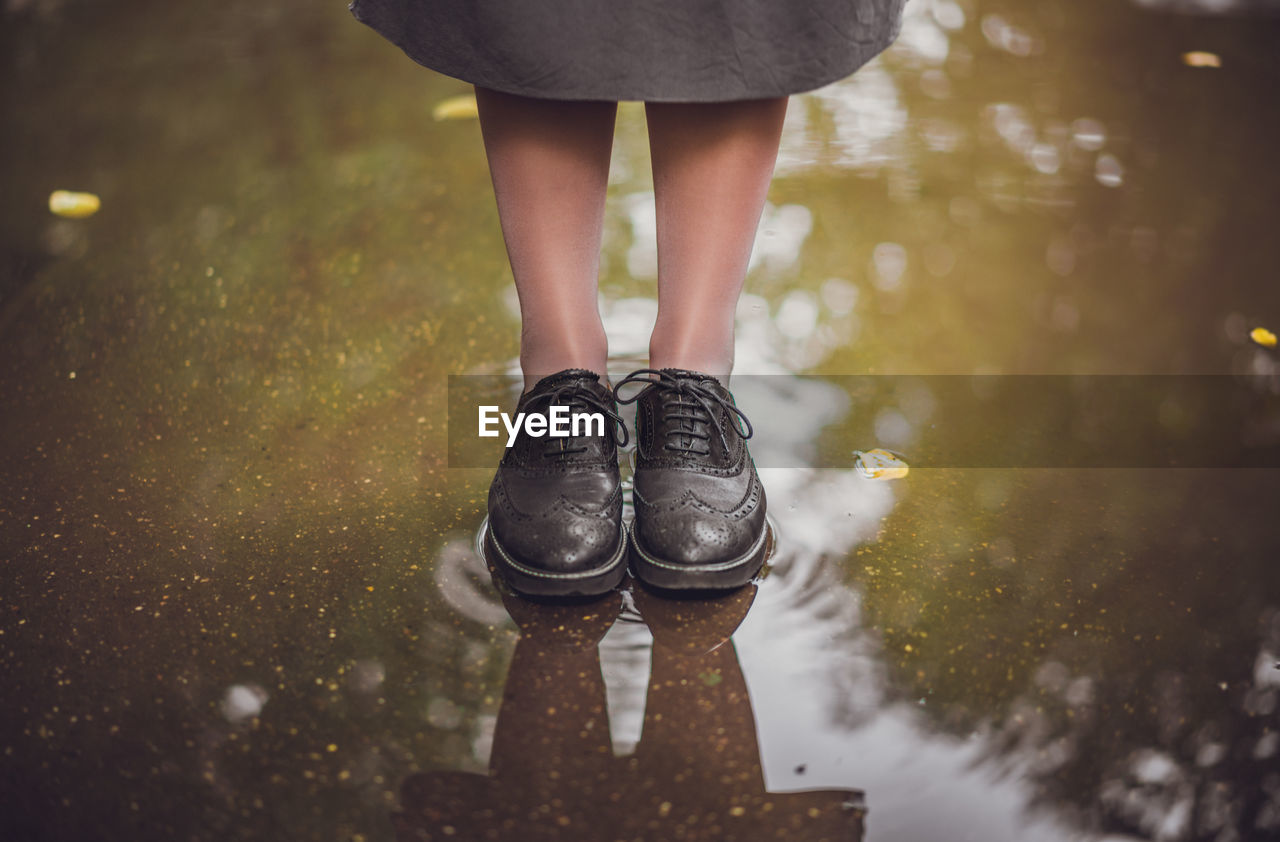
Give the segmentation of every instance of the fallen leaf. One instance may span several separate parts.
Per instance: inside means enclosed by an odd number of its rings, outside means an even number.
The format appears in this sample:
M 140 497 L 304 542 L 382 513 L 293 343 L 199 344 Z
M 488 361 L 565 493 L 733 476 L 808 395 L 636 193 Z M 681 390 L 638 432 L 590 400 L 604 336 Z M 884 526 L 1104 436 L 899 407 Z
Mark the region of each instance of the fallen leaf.
M 56 190 L 49 196 L 49 208 L 52 213 L 66 218 L 84 218 L 92 215 L 98 211 L 101 203 L 98 196 L 91 193 L 62 190 Z
M 437 103 L 431 112 L 435 121 L 474 119 L 478 117 L 478 109 L 474 94 L 466 94 L 448 98 Z
M 1259 345 L 1269 348 L 1274 348 L 1277 344 L 1277 337 L 1275 333 L 1263 327 L 1257 327 L 1252 330 L 1250 334 L 1250 338 Z
M 867 451 L 854 451 L 854 468 L 864 478 L 874 480 L 890 480 L 903 478 L 908 475 L 909 467 L 905 460 L 893 453 L 883 449 L 874 449 Z
M 1191 51 L 1183 54 L 1182 59 L 1185 64 L 1190 67 L 1201 68 L 1221 68 L 1221 58 L 1216 54 L 1211 52 L 1201 51 Z

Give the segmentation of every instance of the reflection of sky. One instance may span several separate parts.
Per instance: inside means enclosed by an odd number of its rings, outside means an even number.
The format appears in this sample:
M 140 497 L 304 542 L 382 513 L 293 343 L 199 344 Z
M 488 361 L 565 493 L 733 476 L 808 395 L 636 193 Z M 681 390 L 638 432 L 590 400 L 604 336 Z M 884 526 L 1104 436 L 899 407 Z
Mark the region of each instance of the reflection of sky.
M 849 787 L 866 790 L 873 838 L 884 840 L 971 838 L 986 842 L 1083 838 L 1048 815 L 1028 812 L 1034 784 L 1014 772 L 1030 763 L 1030 758 L 1002 758 L 999 764 L 982 762 L 993 751 L 987 735 L 964 740 L 938 735 L 925 712 L 910 704 L 888 701 L 882 648 L 876 636 L 861 627 L 860 594 L 842 583 L 830 561 L 846 557 L 857 544 L 873 540 L 880 521 L 893 508 L 892 486 L 860 479 L 850 471 L 762 470 L 779 536 L 779 552 L 735 641 L 754 706 L 766 785 L 773 792 Z M 642 625 L 617 624 L 602 644 L 602 660 L 609 691 L 615 750 L 625 753 L 640 739 L 650 640 Z M 955 828 L 964 827 L 966 835 L 956 837 Z
M 1054 820 L 1026 815 L 1033 785 L 1019 777 L 979 762 L 987 748 L 983 736 L 965 741 L 938 735 L 925 713 L 910 704 L 888 701 L 882 647 L 874 634 L 862 628 L 859 593 L 840 582 L 829 561 L 848 557 L 857 544 L 873 540 L 880 521 L 893 507 L 888 485 L 865 481 L 848 472 L 765 471 L 765 478 L 782 538 L 776 571 L 762 583 L 754 608 L 735 639 L 757 717 L 766 784 L 772 792 L 829 787 L 851 787 L 866 790 L 871 838 L 907 840 L 957 838 L 991 840 L 1040 840 L 1075 838 Z

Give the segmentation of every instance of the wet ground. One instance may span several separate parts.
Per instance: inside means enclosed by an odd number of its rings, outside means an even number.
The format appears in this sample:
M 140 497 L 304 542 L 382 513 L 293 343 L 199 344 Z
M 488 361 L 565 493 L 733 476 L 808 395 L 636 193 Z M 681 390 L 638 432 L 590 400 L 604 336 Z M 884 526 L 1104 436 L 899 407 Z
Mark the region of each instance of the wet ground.
M 537 607 L 497 593 L 474 551 L 490 470 L 448 467 L 446 375 L 509 370 L 519 329 L 475 120 L 433 118 L 433 107 L 467 88 L 418 68 L 334 3 L 27 0 L 2 11 L 5 195 L 0 207 L 0 465 L 0 836 L 6 839 L 336 839 L 447 838 L 667 839 L 858 838 L 877 840 L 1256 840 L 1280 838 L 1280 477 L 1265 468 L 1156 469 L 1119 457 L 1107 469 L 1047 469 L 1068 444 L 1050 424 L 1021 424 L 1036 460 L 1021 468 L 915 468 L 902 480 L 873 481 L 823 455 L 890 445 L 906 457 L 980 432 L 983 418 L 944 412 L 920 375 L 1219 375 L 1266 392 L 1276 358 L 1248 340 L 1250 328 L 1280 324 L 1278 21 L 1264 4 L 913 0 L 900 43 L 851 79 L 795 100 L 740 319 L 739 371 L 775 375 L 889 375 L 873 401 L 835 395 L 820 377 L 794 380 L 792 417 L 764 419 L 752 448 L 811 442 L 764 471 L 778 548 L 759 587 L 715 601 L 675 602 L 637 591 L 580 607 Z M 643 350 L 654 308 L 651 203 L 641 111 L 622 109 L 605 242 L 602 306 L 620 365 Z M 61 188 L 97 193 L 102 210 L 85 220 L 50 215 L 48 193 Z M 1125 429 L 1127 437 L 1186 424 L 1182 401 Z

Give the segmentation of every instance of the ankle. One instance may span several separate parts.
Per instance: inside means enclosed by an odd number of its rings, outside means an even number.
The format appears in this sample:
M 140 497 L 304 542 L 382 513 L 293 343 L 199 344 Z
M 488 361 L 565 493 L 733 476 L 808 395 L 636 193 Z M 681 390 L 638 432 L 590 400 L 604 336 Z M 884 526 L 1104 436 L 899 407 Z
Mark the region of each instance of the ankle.
M 522 358 L 521 363 L 521 370 L 523 378 L 523 392 L 528 392 L 540 381 L 549 376 L 571 369 L 576 369 L 588 371 L 598 375 L 601 383 L 607 386 L 609 382 L 605 362 L 601 360 L 597 361 L 565 357 L 553 362 L 540 362 L 536 364 L 530 364 Z
M 602 325 L 597 333 L 593 332 L 574 335 L 565 330 L 554 336 L 555 342 L 546 341 L 550 336 L 533 336 L 527 331 L 523 333 L 520 360 L 526 391 L 544 377 L 569 369 L 581 369 L 597 373 L 603 382 L 607 382 L 607 341 Z
M 711 375 L 727 386 L 733 366 L 733 353 L 708 353 L 703 350 L 688 349 L 676 351 L 668 347 L 650 345 L 649 367 L 656 369 L 677 369 Z
M 570 369 L 579 369 L 592 372 L 599 375 L 601 383 L 608 385 L 608 380 L 604 363 L 592 363 L 581 361 L 563 360 L 559 363 L 529 365 L 522 357 L 521 366 L 523 381 L 523 392 L 527 393 L 540 381 L 549 376 Z
M 674 368 L 710 374 L 727 383 L 734 361 L 734 328 L 732 320 L 722 326 L 704 321 L 697 325 L 676 325 L 664 324 L 664 320 L 660 317 L 651 337 L 649 348 L 650 367 L 657 369 Z

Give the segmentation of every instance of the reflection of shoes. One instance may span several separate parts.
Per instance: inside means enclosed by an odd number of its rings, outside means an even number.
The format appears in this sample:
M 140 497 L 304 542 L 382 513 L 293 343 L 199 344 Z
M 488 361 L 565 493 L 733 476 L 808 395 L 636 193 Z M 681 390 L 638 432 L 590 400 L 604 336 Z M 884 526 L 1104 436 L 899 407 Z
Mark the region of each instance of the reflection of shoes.
M 637 609 L 652 633 L 655 647 L 685 656 L 701 655 L 713 651 L 729 640 L 746 617 L 756 595 L 756 585 L 750 584 L 745 587 L 694 598 L 672 599 L 643 587 L 634 587 L 631 592 Z
M 603 435 L 579 435 L 535 438 L 522 428 L 513 445 L 504 454 L 489 491 L 486 554 L 499 575 L 517 592 L 544 596 L 598 595 L 618 586 L 625 574 L 625 534 L 621 518 L 622 507 L 615 424 L 625 445 L 628 436 L 608 387 L 593 372 L 571 369 L 543 378 L 519 400 L 518 412 L 547 416 L 551 406 L 568 406 L 571 413 L 598 413 L 606 420 Z M 584 433 L 598 432 L 588 424 Z
M 734 403 L 732 394 L 710 375 L 678 369 L 642 369 L 619 382 L 615 394 L 627 383 L 647 383 L 646 388 L 621 403 L 637 402 L 637 455 L 634 488 L 635 517 L 631 535 L 631 555 L 637 578 L 655 587 L 673 589 L 725 589 L 746 585 L 760 571 L 767 553 L 766 499 L 745 442 L 752 434 L 750 423 Z
M 533 641 L 542 649 L 564 651 L 586 651 L 595 647 L 614 624 L 621 611 L 622 592 L 615 590 L 596 598 L 556 602 L 528 600 L 517 595 L 502 594 L 503 605 L 519 629 L 522 638 Z

